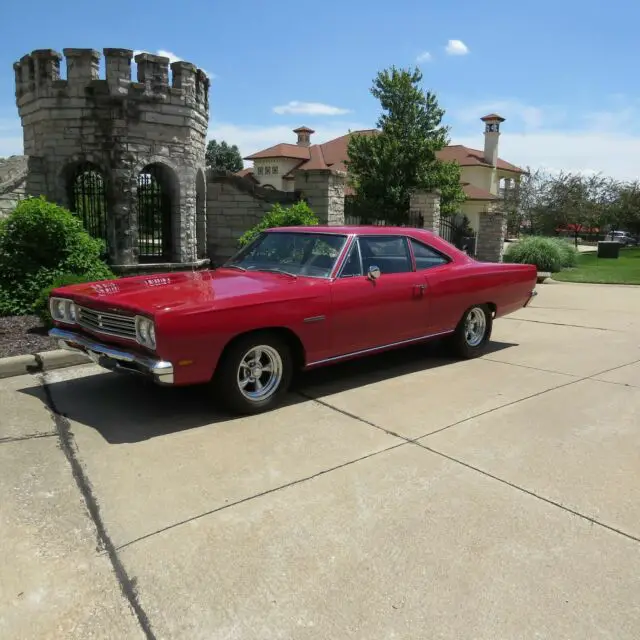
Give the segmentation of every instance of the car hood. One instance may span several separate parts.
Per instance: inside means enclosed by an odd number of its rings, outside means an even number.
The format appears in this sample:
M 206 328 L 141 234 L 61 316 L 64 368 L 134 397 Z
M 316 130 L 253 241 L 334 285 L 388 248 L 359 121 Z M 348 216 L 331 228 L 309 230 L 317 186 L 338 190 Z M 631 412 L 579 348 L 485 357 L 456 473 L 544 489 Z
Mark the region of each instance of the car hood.
M 244 272 L 223 268 L 213 271 L 179 272 L 129 277 L 114 280 L 67 286 L 56 290 L 53 294 L 70 297 L 79 304 L 105 309 L 109 307 L 153 314 L 180 309 L 189 309 L 234 306 L 266 297 L 273 300 L 284 300 L 306 296 L 310 286 L 324 281 L 310 278 L 294 278 L 282 274 L 262 272 Z

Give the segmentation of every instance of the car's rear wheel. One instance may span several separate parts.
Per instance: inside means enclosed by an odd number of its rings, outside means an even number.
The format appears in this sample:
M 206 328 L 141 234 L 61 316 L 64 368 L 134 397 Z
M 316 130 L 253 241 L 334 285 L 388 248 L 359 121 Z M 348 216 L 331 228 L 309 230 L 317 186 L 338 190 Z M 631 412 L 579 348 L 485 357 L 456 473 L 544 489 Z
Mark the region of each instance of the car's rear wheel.
M 226 407 L 235 413 L 248 414 L 256 414 L 274 408 L 287 391 L 290 384 L 293 370 L 293 362 L 289 346 L 276 334 L 261 332 L 242 337 L 230 345 L 223 355 L 213 380 L 219 398 Z
M 491 311 L 487 305 L 476 305 L 466 310 L 451 339 L 451 345 L 455 354 L 459 357 L 465 359 L 473 358 L 483 354 L 490 339 L 493 319 Z

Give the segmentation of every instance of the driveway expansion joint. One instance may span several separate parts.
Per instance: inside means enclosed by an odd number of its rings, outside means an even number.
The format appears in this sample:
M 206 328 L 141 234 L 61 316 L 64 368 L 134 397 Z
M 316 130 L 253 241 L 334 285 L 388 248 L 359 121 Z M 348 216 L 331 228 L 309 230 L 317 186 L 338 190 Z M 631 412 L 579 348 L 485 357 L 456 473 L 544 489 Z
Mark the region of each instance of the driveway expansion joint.
M 58 412 L 49 386 L 46 379 L 46 374 L 40 374 L 40 380 L 46 399 L 46 405 L 50 412 L 55 426 L 60 446 L 71 468 L 72 475 L 83 498 L 90 517 L 95 527 L 99 545 L 107 554 L 117 581 L 122 593 L 132 610 L 147 640 L 157 640 L 146 613 L 140 604 L 134 579 L 130 578 L 117 553 L 116 548 L 109 536 L 100 513 L 100 508 L 93 492 L 91 484 L 76 454 L 77 450 L 68 419 Z

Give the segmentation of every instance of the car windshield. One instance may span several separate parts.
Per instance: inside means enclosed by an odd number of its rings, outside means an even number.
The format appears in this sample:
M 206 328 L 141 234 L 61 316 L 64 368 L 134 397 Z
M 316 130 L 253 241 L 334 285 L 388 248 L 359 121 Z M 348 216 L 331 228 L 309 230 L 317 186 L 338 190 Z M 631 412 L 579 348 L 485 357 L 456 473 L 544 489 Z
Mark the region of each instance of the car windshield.
M 286 273 L 295 276 L 305 276 L 325 278 L 331 274 L 337 259 L 347 239 L 346 235 L 306 232 L 265 232 L 225 264 L 227 268 L 236 268 L 252 271 L 269 271 Z

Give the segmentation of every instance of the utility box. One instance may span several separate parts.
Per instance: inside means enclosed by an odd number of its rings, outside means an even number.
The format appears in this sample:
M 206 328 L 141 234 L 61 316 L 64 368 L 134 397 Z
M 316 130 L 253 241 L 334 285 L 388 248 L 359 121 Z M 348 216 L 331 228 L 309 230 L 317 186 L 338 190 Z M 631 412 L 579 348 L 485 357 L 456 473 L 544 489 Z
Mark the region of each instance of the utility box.
M 620 243 L 613 241 L 599 241 L 597 247 L 597 257 L 605 259 L 618 259 L 621 245 Z

